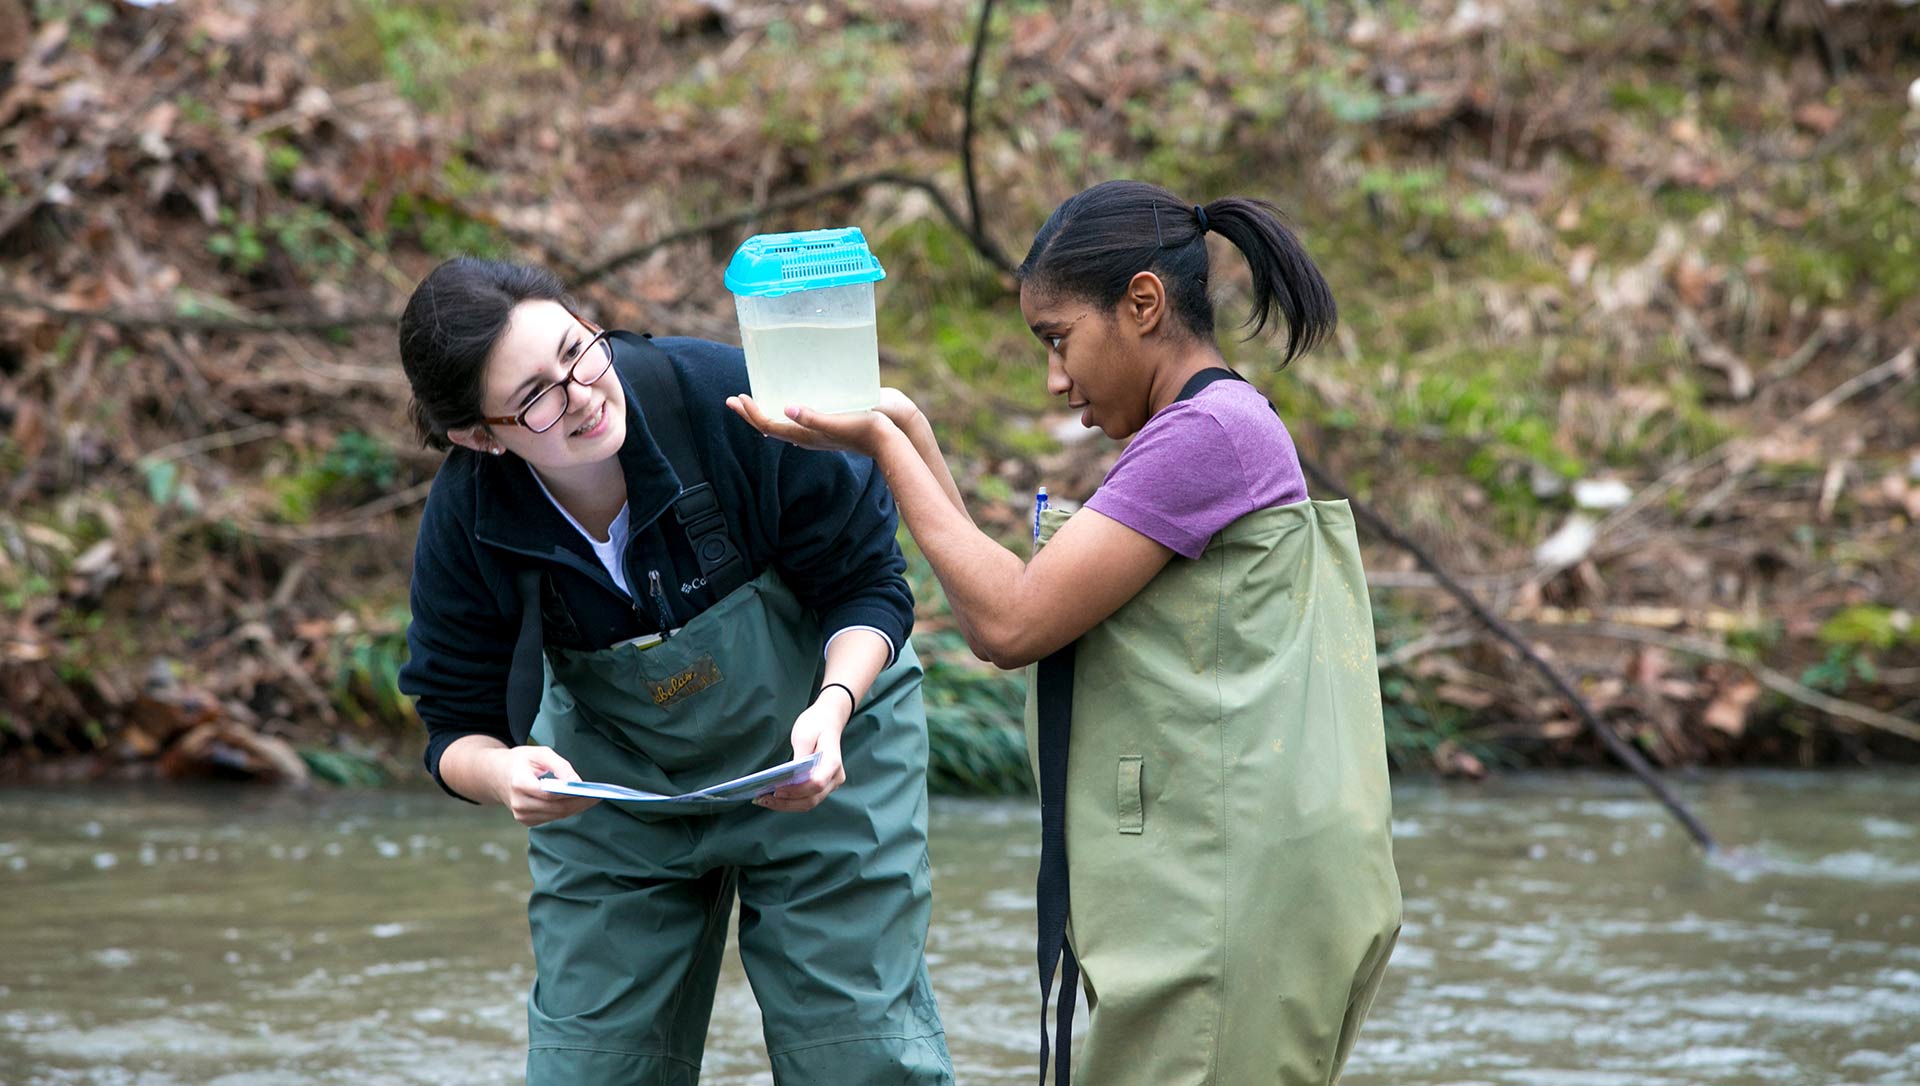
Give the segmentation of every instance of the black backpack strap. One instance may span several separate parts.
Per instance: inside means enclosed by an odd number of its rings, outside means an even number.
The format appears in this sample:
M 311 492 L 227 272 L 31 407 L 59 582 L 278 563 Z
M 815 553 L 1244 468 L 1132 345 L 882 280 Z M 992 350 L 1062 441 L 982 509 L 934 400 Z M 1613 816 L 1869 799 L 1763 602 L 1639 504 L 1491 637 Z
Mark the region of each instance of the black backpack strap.
M 641 363 L 629 376 L 651 434 L 680 479 L 683 489 L 673 508 L 699 565 L 700 574 L 712 587 L 716 599 L 727 596 L 747 582 L 747 567 L 729 532 L 727 520 L 697 456 L 681 387 L 668 356 L 647 337 L 617 332 L 613 337 L 636 352 Z
M 1060 968 L 1059 1003 L 1051 1053 L 1054 1061 L 1056 1086 L 1069 1086 L 1071 1029 L 1079 988 L 1079 966 L 1065 937 L 1070 901 L 1065 832 L 1066 787 L 1073 695 L 1076 643 L 1071 643 L 1040 660 L 1037 671 L 1038 769 L 1042 826 L 1042 848 L 1036 883 L 1039 982 L 1042 999 L 1040 1083 L 1044 1086 L 1050 1050 L 1046 1009 L 1057 963 Z
M 543 695 L 544 678 L 541 615 L 542 574 L 537 568 L 525 567 L 515 575 L 520 598 L 521 621 L 513 652 L 507 683 L 506 704 L 510 732 L 516 745 L 526 744 Z

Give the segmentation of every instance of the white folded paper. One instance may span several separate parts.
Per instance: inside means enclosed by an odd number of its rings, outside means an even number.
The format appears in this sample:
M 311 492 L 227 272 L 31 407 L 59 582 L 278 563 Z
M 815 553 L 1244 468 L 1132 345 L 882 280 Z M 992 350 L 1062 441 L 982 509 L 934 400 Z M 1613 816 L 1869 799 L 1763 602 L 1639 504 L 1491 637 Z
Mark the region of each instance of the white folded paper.
M 820 759 L 816 752 L 739 778 L 694 791 L 671 796 L 648 792 L 612 783 L 589 781 L 565 781 L 554 778 L 542 778 L 539 783 L 543 790 L 556 794 L 633 803 L 652 804 L 693 802 L 719 805 L 749 801 L 785 785 L 805 781 Z

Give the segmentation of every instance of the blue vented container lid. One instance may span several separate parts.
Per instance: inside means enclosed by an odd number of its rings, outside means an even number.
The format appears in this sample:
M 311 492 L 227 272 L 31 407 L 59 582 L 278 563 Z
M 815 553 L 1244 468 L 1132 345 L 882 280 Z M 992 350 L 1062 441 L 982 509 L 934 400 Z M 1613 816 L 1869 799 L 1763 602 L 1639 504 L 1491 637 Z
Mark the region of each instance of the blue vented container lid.
M 861 229 L 854 227 L 756 235 L 746 240 L 734 253 L 723 279 L 728 290 L 738 296 L 775 297 L 801 291 L 874 282 L 885 277 L 884 269 L 868 247 Z

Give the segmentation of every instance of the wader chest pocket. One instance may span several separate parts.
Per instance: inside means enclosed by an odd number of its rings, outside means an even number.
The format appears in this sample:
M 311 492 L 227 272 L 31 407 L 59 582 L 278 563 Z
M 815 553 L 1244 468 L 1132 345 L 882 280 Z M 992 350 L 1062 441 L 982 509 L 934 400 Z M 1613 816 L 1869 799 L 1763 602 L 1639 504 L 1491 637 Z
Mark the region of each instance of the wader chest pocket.
M 1137 835 L 1143 834 L 1142 758 L 1138 756 L 1122 756 L 1118 763 L 1117 798 L 1118 822 L 1118 833 Z

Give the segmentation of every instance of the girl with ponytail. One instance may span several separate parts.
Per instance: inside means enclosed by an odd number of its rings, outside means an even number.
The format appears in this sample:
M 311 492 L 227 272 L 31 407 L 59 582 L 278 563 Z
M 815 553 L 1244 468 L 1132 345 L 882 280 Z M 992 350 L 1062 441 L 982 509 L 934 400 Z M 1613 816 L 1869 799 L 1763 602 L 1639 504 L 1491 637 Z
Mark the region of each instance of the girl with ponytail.
M 1335 327 L 1337 308 L 1325 279 L 1271 203 L 1237 196 L 1194 205 L 1153 184 L 1113 180 L 1070 197 L 1044 222 L 1018 271 L 1022 316 L 1045 348 L 1048 390 L 1111 438 L 1132 440 L 1080 511 L 1044 515 L 1030 559 L 1008 550 L 973 525 L 925 417 L 899 391 L 887 390 L 877 411 L 829 415 L 788 405 L 781 420 L 743 396 L 728 405 L 763 432 L 809 448 L 841 448 L 871 456 L 887 477 L 902 517 L 942 583 L 959 626 L 976 654 L 1004 668 L 1030 667 L 1027 733 L 1041 792 L 1042 856 L 1038 883 L 1040 984 L 1044 1006 L 1056 965 L 1062 969 L 1054 1062 L 1058 1086 L 1069 1083 L 1066 1051 L 1081 971 L 1092 1009 L 1079 1078 L 1097 1084 L 1334 1083 L 1372 1001 L 1400 927 L 1400 899 L 1389 839 L 1390 806 L 1372 623 L 1351 513 L 1344 502 L 1312 501 L 1286 427 L 1258 390 L 1226 365 L 1215 339 L 1208 233 L 1225 236 L 1252 268 L 1252 334 L 1285 325 L 1276 365 L 1287 366 Z M 1042 1070 L 1049 1048 L 1043 1013 Z

